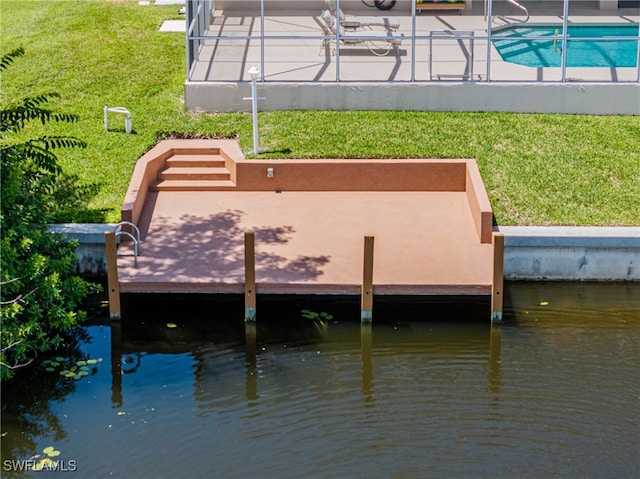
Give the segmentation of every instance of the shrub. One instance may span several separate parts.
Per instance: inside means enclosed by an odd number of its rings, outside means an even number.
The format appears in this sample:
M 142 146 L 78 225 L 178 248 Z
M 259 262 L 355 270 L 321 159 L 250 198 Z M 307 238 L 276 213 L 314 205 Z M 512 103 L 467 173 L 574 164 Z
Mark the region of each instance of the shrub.
M 59 96 L 55 92 L 35 97 L 29 97 L 2 107 L 0 112 L 1 201 L 0 228 L 1 289 L 0 294 L 1 347 L 0 378 L 4 381 L 12 376 L 15 369 L 32 361 L 36 355 L 62 345 L 66 339 L 70 339 L 74 329 L 84 318 L 84 313 L 78 309 L 87 294 L 93 286 L 75 274 L 77 259 L 75 255 L 76 244 L 59 239 L 49 232 L 48 225 L 91 189 L 81 186 L 76 191 L 73 177 L 64 174 L 53 151 L 62 148 L 83 148 L 86 144 L 77 138 L 47 136 L 26 140 L 20 138 L 20 133 L 30 121 L 40 121 L 43 125 L 52 122 L 73 122 L 78 119 L 73 114 L 57 113 L 47 108 L 49 102 Z M 18 48 L 0 59 L 0 72 L 4 70 L 25 52 Z

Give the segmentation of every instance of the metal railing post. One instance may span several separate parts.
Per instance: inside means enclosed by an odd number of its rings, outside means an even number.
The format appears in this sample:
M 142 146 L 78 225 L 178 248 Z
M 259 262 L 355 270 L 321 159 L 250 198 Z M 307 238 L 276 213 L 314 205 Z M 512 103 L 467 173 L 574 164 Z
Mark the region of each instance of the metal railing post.
M 486 10 L 487 18 L 487 54 L 486 77 L 486 81 L 489 82 L 491 77 L 491 60 L 492 38 L 492 14 L 493 0 L 488 0 L 487 5 L 487 12 Z
M 569 9 L 569 0 L 564 0 L 563 7 L 563 29 L 562 40 L 561 63 L 561 81 L 566 83 L 566 64 L 567 42 L 568 19 Z

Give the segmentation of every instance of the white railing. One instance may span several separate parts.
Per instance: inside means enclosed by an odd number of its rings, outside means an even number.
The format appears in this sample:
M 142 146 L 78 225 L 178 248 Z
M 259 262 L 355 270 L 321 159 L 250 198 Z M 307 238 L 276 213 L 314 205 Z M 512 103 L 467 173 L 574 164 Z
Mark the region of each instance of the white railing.
M 121 236 L 125 236 L 132 240 L 134 244 L 133 246 L 134 256 L 134 266 L 137 267 L 138 263 L 139 248 L 141 237 L 139 228 L 134 223 L 127 221 L 122 221 L 116 225 L 114 229 L 115 233 L 116 239 Z M 134 233 L 121 229 L 125 226 L 130 227 L 134 232 Z

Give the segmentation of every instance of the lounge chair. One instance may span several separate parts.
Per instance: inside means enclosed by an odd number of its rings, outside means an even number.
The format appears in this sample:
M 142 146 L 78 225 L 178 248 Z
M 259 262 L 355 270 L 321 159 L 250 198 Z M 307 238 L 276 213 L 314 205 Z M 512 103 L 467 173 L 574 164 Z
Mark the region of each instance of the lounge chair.
M 347 30 L 339 25 L 338 21 L 328 10 L 324 10 L 321 15 L 325 23 L 330 34 L 338 37 L 342 45 L 364 45 L 374 54 L 378 56 L 385 56 L 395 47 L 397 48 L 401 43 L 404 36 L 400 34 L 386 30 L 382 31 L 378 30 L 363 30 L 359 31 Z M 328 39 L 323 42 L 322 49 L 330 42 L 336 40 Z
M 340 23 L 343 28 L 350 30 L 354 30 L 360 28 L 382 27 L 386 30 L 391 31 L 396 31 L 400 26 L 398 20 L 392 17 L 366 16 L 345 15 L 341 8 L 338 10 L 336 0 L 325 0 L 329 10 L 333 16 L 340 19 Z

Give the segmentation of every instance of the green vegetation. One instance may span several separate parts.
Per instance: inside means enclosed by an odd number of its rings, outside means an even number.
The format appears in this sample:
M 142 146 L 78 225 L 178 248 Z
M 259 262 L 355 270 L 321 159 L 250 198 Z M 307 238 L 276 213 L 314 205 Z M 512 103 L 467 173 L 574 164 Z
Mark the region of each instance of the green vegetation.
M 58 241 L 48 230 L 49 224 L 76 207 L 81 211 L 91 189 L 78 184 L 76 177 L 65 175 L 58 164 L 54 150 L 72 147 L 82 148 L 86 144 L 73 137 L 48 135 L 26 140 L 16 140 L 15 136 L 34 120 L 45 126 L 51 123 L 72 123 L 78 119 L 75 115 L 55 112 L 48 108 L 48 103 L 57 96 L 54 92 L 25 98 L 7 105 L 0 110 L 1 205 L 0 224 L 0 256 L 1 260 L 0 283 L 1 326 L 0 379 L 5 380 L 12 376 L 14 369 L 30 363 L 38 354 L 60 346 L 73 335 L 73 330 L 86 316 L 75 311 L 90 290 L 90 285 L 75 274 L 77 259 L 75 255 L 76 244 Z M 0 71 L 5 71 L 23 52 L 20 48 L 2 57 Z
M 302 317 L 308 319 L 325 321 L 329 321 L 333 319 L 333 315 L 329 314 L 325 312 L 320 312 L 320 313 L 308 310 L 307 311 L 306 309 L 301 311 L 302 315 Z
M 84 377 L 97 373 L 97 368 L 95 365 L 102 362 L 102 358 L 92 359 L 84 359 L 76 361 L 66 359 L 60 356 L 58 356 L 52 359 L 45 359 L 41 364 L 47 372 L 54 372 L 58 371 L 59 375 L 76 380 L 80 380 Z
M 383 112 L 295 112 L 260 113 L 260 135 L 264 158 L 377 157 L 471 157 L 477 159 L 499 224 L 640 225 L 640 148 L 640 117 L 481 113 Z M 28 56 L 2 82 L 3 103 L 27 90 L 35 95 L 54 90 L 61 95 L 60 107 L 79 115 L 76 123 L 55 125 L 52 134 L 84 138 L 88 148 L 71 150 L 60 156 L 60 165 L 85 183 L 97 183 L 102 189 L 88 205 L 97 213 L 107 209 L 107 221 L 116 221 L 135 161 L 160 138 L 176 131 L 182 135 L 238 137 L 243 151 L 251 150 L 251 117 L 244 114 L 195 114 L 183 111 L 182 95 L 185 72 L 185 37 L 177 33 L 158 33 L 157 28 L 164 19 L 179 18 L 176 7 L 138 7 L 137 0 L 45 1 L 0 0 L 3 49 L 25 48 Z M 122 118 L 113 118 L 114 131 L 104 132 L 102 110 L 105 104 L 127 107 L 132 113 L 134 134 L 125 135 Z M 32 124 L 24 133 L 30 137 L 42 135 L 42 126 Z M 70 211 L 67 219 L 96 221 L 99 215 L 78 217 Z

